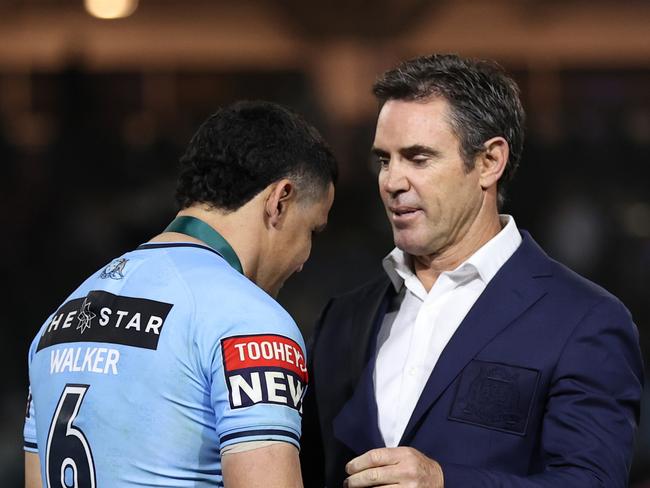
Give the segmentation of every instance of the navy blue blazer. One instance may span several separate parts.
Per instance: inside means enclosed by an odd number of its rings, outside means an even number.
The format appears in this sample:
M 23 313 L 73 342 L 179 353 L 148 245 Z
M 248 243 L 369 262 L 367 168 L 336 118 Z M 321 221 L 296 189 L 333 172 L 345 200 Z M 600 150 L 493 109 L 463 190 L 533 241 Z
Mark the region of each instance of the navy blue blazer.
M 522 231 L 523 242 L 488 285 L 448 343 L 431 374 L 399 444 L 413 447 L 441 463 L 446 487 L 627 487 L 643 381 L 643 368 L 637 330 L 628 311 L 616 297 L 549 258 L 527 233 Z M 372 374 L 374 370 L 376 333 L 395 291 L 386 276 L 348 294 L 330 300 L 316 328 L 310 351 L 310 385 L 304 407 L 302 452 L 303 474 L 306 487 L 340 487 L 346 475 L 343 468 L 350 459 L 371 449 L 385 446 L 378 425 Z

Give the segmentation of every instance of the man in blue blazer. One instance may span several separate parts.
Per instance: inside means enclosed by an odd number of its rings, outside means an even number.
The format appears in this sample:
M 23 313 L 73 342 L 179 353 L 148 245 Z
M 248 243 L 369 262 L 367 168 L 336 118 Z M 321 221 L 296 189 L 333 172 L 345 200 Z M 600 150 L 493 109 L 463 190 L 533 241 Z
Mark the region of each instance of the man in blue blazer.
M 379 167 L 379 189 L 397 246 L 383 261 L 385 276 L 350 293 L 330 300 L 317 326 L 311 349 L 311 383 L 304 409 L 303 472 L 306 486 L 352 487 L 625 487 L 627 482 L 639 412 L 643 370 L 636 328 L 626 308 L 614 296 L 549 258 L 527 232 L 518 230 L 513 217 L 499 214 L 505 185 L 516 170 L 522 151 L 524 114 L 516 85 L 496 64 L 448 55 L 433 55 L 408 61 L 382 75 L 373 88 L 381 107 L 372 151 Z

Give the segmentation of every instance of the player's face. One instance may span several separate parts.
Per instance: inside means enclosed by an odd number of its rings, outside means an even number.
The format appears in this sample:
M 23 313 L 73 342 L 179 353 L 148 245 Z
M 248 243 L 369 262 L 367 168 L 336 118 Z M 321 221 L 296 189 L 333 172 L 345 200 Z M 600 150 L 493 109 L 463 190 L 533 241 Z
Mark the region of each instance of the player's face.
M 466 234 L 481 207 L 482 195 L 477 169 L 467 172 L 461 157 L 459 141 L 448 122 L 448 104 L 444 99 L 435 98 L 426 102 L 390 100 L 384 104 L 378 118 L 373 151 L 379 162 L 380 167 L 378 180 L 380 193 L 393 231 L 395 245 L 407 253 L 416 256 L 428 256 L 441 253 L 461 240 Z
M 274 258 L 276 270 L 273 274 L 268 290 L 275 297 L 286 280 L 294 273 L 301 271 L 310 254 L 313 236 L 324 229 L 327 223 L 328 214 L 334 200 L 334 187 L 331 183 L 322 197 L 316 200 L 309 199 L 303 202 L 297 202 L 289 210 L 281 230 L 281 235 L 275 245 Z

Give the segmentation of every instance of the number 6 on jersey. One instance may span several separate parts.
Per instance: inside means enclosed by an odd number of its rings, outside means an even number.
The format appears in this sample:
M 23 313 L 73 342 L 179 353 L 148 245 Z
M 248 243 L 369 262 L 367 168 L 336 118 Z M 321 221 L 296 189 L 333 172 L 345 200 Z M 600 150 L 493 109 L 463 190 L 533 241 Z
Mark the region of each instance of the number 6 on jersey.
M 58 402 L 48 436 L 46 455 L 46 464 L 47 486 L 51 488 L 96 488 L 95 472 L 91 449 L 83 432 L 73 425 L 89 385 L 81 385 L 67 384 Z

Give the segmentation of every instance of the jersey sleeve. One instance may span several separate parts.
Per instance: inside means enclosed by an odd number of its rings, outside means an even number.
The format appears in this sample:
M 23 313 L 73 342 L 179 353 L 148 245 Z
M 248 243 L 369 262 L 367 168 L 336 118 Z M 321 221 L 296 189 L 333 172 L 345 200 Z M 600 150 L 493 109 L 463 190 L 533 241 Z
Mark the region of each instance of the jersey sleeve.
M 24 438 L 24 450 L 30 452 L 38 452 L 38 449 L 36 433 L 35 412 L 30 389 L 28 396 L 27 403 L 23 434 Z
M 244 314 L 246 323 L 239 327 L 233 327 L 222 336 L 216 345 L 211 370 L 211 401 L 216 417 L 216 427 L 221 449 L 230 445 L 243 442 L 273 440 L 288 442 L 299 448 L 301 429 L 302 404 L 308 381 L 304 344 L 298 328 L 285 311 L 281 314 Z
M 36 418 L 34 404 L 32 400 L 31 385 L 28 392 L 23 433 L 24 441 L 24 450 L 28 452 L 38 452 L 36 423 L 35 418 Z M 37 340 L 35 338 L 29 350 L 28 362 L 31 368 L 31 363 L 34 352 L 34 348 Z

